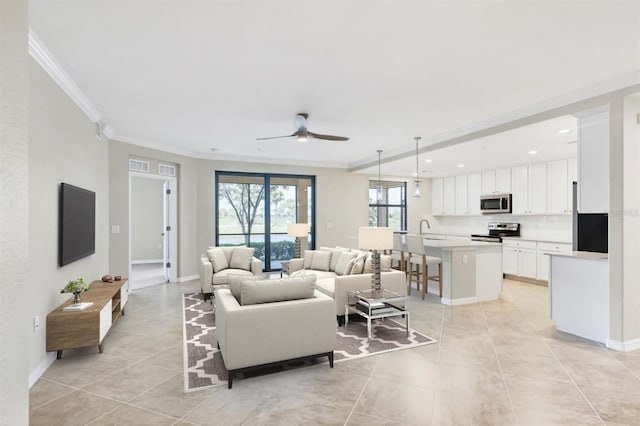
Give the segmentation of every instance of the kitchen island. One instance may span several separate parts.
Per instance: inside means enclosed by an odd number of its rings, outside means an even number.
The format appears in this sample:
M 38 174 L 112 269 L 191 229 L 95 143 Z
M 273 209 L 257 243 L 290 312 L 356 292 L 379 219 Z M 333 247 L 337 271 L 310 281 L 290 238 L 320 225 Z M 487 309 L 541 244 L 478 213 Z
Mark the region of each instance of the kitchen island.
M 609 282 L 608 255 L 603 253 L 573 251 L 564 253 L 548 253 L 551 258 L 549 288 L 550 316 L 556 323 L 556 329 L 565 332 L 599 342 L 607 344 L 609 336 Z
M 481 241 L 471 241 L 464 239 L 451 239 L 443 240 L 423 239 L 426 252 L 429 256 L 434 256 L 442 259 L 442 303 L 448 305 L 459 305 L 499 299 L 502 288 L 502 251 L 501 244 Z

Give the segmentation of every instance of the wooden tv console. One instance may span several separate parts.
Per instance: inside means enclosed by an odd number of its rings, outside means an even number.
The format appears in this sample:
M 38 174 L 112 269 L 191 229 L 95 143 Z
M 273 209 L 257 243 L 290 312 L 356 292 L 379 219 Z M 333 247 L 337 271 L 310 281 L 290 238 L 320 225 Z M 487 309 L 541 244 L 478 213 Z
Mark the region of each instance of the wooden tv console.
M 62 357 L 63 350 L 93 346 L 98 346 L 99 352 L 103 352 L 103 340 L 110 328 L 121 315 L 125 316 L 125 308 L 128 298 L 129 285 L 127 279 L 124 279 L 110 283 L 95 281 L 91 283 L 90 290 L 81 294 L 82 302 L 93 302 L 93 305 L 82 311 L 63 311 L 64 307 L 72 304 L 72 300 L 65 302 L 47 316 L 46 351 L 57 351 L 57 360 Z

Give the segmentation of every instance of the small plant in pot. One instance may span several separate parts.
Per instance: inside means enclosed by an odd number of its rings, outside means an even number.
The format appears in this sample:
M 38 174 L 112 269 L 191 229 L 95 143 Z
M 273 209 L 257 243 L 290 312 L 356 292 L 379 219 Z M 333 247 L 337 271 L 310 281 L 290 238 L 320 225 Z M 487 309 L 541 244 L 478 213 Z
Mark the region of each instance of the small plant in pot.
M 83 278 L 77 278 L 79 279 L 69 281 L 67 285 L 62 289 L 61 288 L 60 293 L 73 293 L 74 297 L 73 304 L 76 305 L 80 302 L 80 293 L 90 290 L 90 285 L 86 283 Z

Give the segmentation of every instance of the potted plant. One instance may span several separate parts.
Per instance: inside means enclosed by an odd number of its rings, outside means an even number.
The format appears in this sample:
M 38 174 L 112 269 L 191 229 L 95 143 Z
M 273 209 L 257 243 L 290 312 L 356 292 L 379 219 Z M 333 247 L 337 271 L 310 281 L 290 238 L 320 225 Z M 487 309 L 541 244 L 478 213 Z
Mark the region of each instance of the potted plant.
M 73 304 L 77 306 L 80 301 L 80 293 L 90 290 L 90 285 L 86 283 L 83 278 L 79 278 L 75 280 L 70 280 L 66 286 L 62 289 L 61 289 L 60 293 L 73 293 L 74 297 L 73 301 L 74 300 Z

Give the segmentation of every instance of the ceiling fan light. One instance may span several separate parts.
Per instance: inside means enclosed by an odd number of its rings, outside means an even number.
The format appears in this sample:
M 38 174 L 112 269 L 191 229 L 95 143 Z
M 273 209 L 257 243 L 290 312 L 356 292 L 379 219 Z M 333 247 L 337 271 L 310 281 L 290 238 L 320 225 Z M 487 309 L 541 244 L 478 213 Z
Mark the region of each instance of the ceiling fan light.
M 301 143 L 305 143 L 308 142 L 308 135 L 304 134 L 300 134 L 302 135 L 299 135 L 297 140 Z
M 417 180 L 413 182 L 413 197 L 420 198 L 421 196 L 421 181 Z

